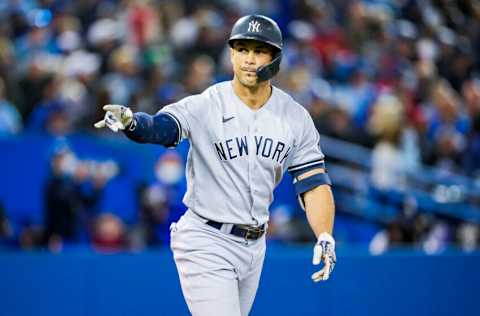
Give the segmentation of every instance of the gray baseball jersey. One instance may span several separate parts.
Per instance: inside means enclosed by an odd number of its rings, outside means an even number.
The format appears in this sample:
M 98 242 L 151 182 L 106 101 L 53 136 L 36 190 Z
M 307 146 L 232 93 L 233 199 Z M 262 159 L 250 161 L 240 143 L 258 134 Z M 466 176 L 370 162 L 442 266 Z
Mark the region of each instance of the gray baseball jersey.
M 187 167 L 187 191 L 183 200 L 184 204 L 200 216 L 217 222 L 256 225 L 266 223 L 268 219 L 268 209 L 273 200 L 273 190 L 282 178 L 285 170 L 294 171 L 323 165 L 324 156 L 319 145 L 319 135 L 308 112 L 283 91 L 274 86 L 270 99 L 258 110 L 254 111 L 244 104 L 234 92 L 231 80 L 211 86 L 201 94 L 187 97 L 178 102 L 165 107 L 160 111 L 172 115 L 179 125 L 182 139 L 189 139 L 191 146 L 188 154 Z

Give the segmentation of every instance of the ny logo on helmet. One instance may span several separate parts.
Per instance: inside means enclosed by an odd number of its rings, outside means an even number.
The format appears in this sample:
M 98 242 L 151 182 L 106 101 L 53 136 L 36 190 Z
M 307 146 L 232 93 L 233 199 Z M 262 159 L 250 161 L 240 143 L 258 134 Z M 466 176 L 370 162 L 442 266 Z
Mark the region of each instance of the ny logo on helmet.
M 260 23 L 257 21 L 253 20 L 249 22 L 248 31 L 249 32 L 260 32 L 259 26 L 260 28 Z

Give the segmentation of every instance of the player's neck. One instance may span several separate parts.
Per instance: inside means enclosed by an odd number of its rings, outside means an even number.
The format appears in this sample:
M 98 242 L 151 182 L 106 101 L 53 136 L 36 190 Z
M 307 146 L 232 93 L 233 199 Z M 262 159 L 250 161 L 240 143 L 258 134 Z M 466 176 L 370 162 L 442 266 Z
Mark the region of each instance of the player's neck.
M 241 83 L 234 79 L 233 82 L 233 88 L 234 92 L 242 101 L 246 105 L 253 110 L 257 110 L 261 108 L 268 100 L 272 92 L 272 88 L 270 82 L 264 82 L 254 87 L 247 87 L 241 84 Z

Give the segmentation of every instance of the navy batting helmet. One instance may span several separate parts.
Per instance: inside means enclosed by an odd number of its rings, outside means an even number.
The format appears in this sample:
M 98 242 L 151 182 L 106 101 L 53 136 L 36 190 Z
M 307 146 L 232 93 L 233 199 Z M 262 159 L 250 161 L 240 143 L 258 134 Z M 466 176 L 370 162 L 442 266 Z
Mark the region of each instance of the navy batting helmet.
M 260 67 L 256 70 L 258 81 L 265 81 L 270 79 L 278 73 L 280 65 L 282 53 L 283 45 L 282 35 L 280 29 L 275 21 L 263 15 L 249 15 L 241 18 L 234 24 L 228 43 L 232 48 L 234 40 L 254 40 L 265 43 L 273 47 L 275 52 L 271 63 Z

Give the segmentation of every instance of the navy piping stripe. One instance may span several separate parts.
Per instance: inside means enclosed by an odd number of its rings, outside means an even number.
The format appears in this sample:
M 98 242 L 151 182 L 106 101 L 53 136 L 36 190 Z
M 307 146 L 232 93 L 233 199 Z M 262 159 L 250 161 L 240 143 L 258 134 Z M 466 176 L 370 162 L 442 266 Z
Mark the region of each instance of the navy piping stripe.
M 312 166 L 316 164 L 320 164 L 324 163 L 324 158 L 308 162 L 294 166 L 292 166 L 287 169 L 289 172 L 293 171 L 307 167 Z
M 304 167 L 301 169 L 293 171 L 289 171 L 290 174 L 295 178 L 312 170 L 317 170 L 322 169 L 326 171 L 325 165 L 323 164 L 315 164 L 311 166 Z

